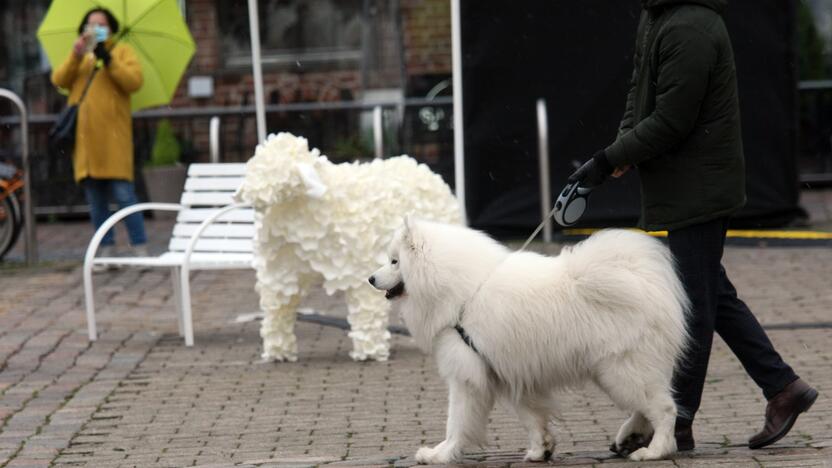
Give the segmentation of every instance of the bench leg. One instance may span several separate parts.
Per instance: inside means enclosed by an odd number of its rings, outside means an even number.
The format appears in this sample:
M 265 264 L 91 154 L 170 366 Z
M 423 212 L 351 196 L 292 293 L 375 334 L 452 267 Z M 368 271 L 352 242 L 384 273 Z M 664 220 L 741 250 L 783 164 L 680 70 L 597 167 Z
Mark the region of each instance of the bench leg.
M 179 301 L 181 314 L 181 322 L 186 346 L 193 346 L 194 342 L 192 319 L 191 301 L 189 280 L 190 270 L 186 268 L 177 267 L 177 274 L 174 281 L 178 283 L 178 287 L 180 297 Z
M 85 297 L 86 315 L 89 339 L 94 342 L 97 338 L 97 333 L 95 317 L 92 272 L 92 262 L 85 262 L 83 269 L 84 291 Z
M 180 336 L 184 336 L 183 312 L 182 293 L 180 285 L 180 267 L 171 267 L 171 276 L 173 295 L 174 295 L 175 309 L 177 315 L 178 331 Z

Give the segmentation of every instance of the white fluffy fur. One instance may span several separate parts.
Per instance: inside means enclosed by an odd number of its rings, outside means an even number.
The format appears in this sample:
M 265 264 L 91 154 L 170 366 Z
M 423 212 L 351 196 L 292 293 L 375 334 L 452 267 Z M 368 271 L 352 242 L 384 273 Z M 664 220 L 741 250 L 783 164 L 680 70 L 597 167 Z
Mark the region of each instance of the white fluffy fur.
M 237 200 L 252 203 L 256 214 L 255 258 L 254 264 L 257 274 L 257 289 L 264 318 L 261 328 L 264 360 L 297 360 L 297 347 L 294 332 L 296 308 L 302 296 L 321 280 L 328 295 L 344 290 L 347 302 L 353 347 L 350 356 L 357 360 L 371 359 L 386 360 L 389 354 L 388 303 L 380 293 L 366 283 L 366 274 L 384 260 L 384 252 L 395 229 L 401 225 L 402 215 L 409 214 L 446 222 L 460 222 L 459 204 L 444 181 L 427 167 L 406 156 L 363 163 L 333 164 L 316 149 L 309 150 L 307 140 L 287 133 L 269 136 L 258 148 L 247 164 L 245 179 L 236 196 Z
M 676 450 L 674 431 L 676 409 L 671 392 L 672 371 L 686 343 L 685 316 L 688 302 L 668 249 L 658 241 L 642 233 L 623 230 L 603 230 L 553 258 L 525 251 L 513 253 L 486 235 L 463 227 L 411 220 L 394 237 L 389 252 L 391 260 L 370 279 L 378 289 L 390 289 L 402 281 L 406 292 L 398 299 L 406 325 L 422 349 L 435 355 L 440 373 L 449 385 L 449 404 L 446 440 L 432 448 L 422 447 L 415 456 L 420 463 L 447 463 L 460 460 L 466 447 L 484 443 L 488 416 L 496 398 L 511 404 L 530 436 L 526 460 L 543 460 L 553 451 L 555 440 L 547 425 L 554 413 L 554 391 L 594 381 L 622 409 L 632 414 L 616 435 L 618 445 L 631 433 L 654 434 L 650 445 L 630 454 L 632 460 L 662 459 Z M 469 347 L 453 327 L 460 322 L 478 350 Z

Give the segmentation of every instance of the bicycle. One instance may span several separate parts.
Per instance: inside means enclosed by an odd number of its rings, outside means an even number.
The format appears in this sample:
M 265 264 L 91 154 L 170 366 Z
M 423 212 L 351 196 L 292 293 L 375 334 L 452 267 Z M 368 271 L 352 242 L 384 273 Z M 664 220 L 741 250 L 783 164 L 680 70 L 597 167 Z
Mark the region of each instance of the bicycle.
M 14 245 L 20 233 L 23 223 L 23 214 L 21 208 L 21 192 L 24 185 L 23 172 L 14 165 L 0 162 L 0 261 Z

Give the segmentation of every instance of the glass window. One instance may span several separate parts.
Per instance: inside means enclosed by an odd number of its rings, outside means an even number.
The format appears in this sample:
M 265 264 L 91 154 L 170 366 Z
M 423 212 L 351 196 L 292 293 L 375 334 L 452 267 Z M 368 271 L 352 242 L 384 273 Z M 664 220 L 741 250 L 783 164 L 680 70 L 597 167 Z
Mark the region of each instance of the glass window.
M 832 0 L 805 0 L 805 2 L 799 2 L 798 9 L 799 48 L 800 60 L 800 79 L 827 79 L 832 78 L 832 33 Z
M 363 0 L 258 0 L 263 64 L 273 64 L 303 62 L 352 61 L 357 63 L 361 58 Z M 247 0 L 219 0 L 217 4 L 219 28 L 224 61 L 227 66 L 246 66 L 250 64 L 250 37 Z
M 46 58 L 42 53 L 35 33 L 46 12 L 49 0 L 38 0 L 23 2 L 0 2 L 0 87 L 10 88 L 17 93 L 24 93 L 33 76 L 44 73 L 50 68 Z
M 806 0 L 798 3 L 798 47 L 800 88 L 799 111 L 799 167 L 801 180 L 809 184 L 817 182 L 827 183 L 832 180 L 832 0 Z

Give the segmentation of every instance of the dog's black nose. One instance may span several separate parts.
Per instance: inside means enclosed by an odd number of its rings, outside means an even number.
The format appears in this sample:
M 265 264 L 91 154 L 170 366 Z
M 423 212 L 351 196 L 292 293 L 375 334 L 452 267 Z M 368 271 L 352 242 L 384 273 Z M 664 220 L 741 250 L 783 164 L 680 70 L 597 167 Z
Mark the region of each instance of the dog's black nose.
M 375 286 L 375 278 L 376 277 L 372 276 L 368 280 L 371 285 Z

